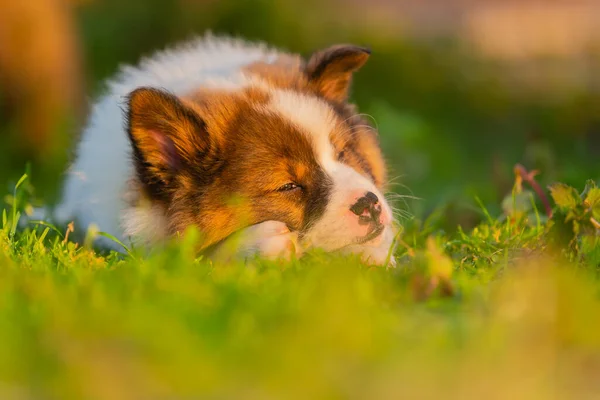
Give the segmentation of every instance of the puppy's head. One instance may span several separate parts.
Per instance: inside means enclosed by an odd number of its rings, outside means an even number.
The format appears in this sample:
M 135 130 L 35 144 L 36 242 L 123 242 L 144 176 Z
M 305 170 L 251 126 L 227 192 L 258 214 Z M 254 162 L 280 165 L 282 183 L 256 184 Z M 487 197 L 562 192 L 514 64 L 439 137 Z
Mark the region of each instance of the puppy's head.
M 368 59 L 370 53 L 361 47 L 340 45 L 317 52 L 306 62 L 288 55 L 272 64 L 256 63 L 244 70 L 247 85 L 236 90 L 202 89 L 177 97 L 159 89 L 139 88 L 130 94 L 128 104 L 128 128 L 136 174 L 143 197 L 151 202 L 153 210 L 160 209 L 170 234 L 184 230 L 191 225 L 197 226 L 204 235 L 206 246 L 216 243 L 241 228 L 269 220 L 281 221 L 298 233 L 304 248 L 317 247 L 328 251 L 339 250 L 364 254 L 365 259 L 378 263 L 385 261 L 393 237 L 392 213 L 383 195 L 386 173 L 375 130 L 346 102 L 352 76 Z

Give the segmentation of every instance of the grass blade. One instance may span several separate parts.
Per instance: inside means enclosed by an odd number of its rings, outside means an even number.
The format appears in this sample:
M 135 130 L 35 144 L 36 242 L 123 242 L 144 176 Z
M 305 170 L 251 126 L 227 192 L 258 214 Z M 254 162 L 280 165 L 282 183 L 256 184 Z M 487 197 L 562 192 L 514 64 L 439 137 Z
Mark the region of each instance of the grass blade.
M 23 184 L 28 177 L 28 174 L 23 174 L 15 186 L 13 193 L 12 216 L 10 236 L 11 240 L 14 237 L 18 224 L 20 217 L 20 212 L 18 212 L 18 200 L 17 196 L 19 187 Z
M 45 221 L 41 220 L 33 220 L 28 222 L 31 224 L 38 225 L 40 225 L 51 229 L 60 236 L 61 240 L 62 239 L 64 238 L 64 236 L 60 230 L 54 225 Z
M 123 247 L 126 251 L 131 257 L 135 258 L 135 257 L 132 251 L 126 245 L 113 235 L 106 232 L 99 231 L 98 230 L 97 235 L 102 236 L 111 240 Z

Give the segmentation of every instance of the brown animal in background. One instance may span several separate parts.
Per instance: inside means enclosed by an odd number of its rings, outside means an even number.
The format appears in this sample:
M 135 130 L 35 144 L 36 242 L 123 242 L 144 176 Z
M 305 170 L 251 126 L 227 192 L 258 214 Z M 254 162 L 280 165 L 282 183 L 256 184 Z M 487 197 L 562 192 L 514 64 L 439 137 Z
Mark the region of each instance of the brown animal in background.
M 43 161 L 56 157 L 57 152 L 63 152 L 72 132 L 66 127 L 80 118 L 84 109 L 80 52 L 71 11 L 72 6 L 68 0 L 0 0 L 0 94 L 4 99 L 10 124 L 16 129 L 10 130 L 16 137 L 0 139 L 5 143 L 9 140 L 18 143 L 17 147 L 24 156 L 35 161 Z

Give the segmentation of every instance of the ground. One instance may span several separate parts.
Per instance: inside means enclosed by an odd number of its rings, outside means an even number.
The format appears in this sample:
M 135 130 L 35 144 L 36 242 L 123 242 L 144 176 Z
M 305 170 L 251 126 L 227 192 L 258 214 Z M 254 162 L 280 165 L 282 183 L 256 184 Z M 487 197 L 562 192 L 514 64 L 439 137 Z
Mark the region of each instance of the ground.
M 133 250 L 128 255 L 102 254 L 85 245 L 77 246 L 63 236 L 68 230 L 40 225 L 23 230 L 13 228 L 20 211 L 27 212 L 27 177 L 8 200 L 0 233 L 0 369 L 2 398 L 95 398 L 99 399 L 142 398 L 456 398 L 593 398 L 600 387 L 599 285 L 597 275 L 600 258 L 596 220 L 600 206 L 600 191 L 590 182 L 582 193 L 563 184 L 552 187 L 552 219 L 540 215 L 519 179 L 505 205 L 505 213 L 497 218 L 482 210 L 488 220 L 470 231 L 447 235 L 435 229 L 435 221 L 405 220 L 397 252 L 400 263 L 395 269 L 363 266 L 357 258 L 315 252 L 292 262 L 253 260 L 246 264 L 215 265 L 193 253 L 193 231 L 165 250 L 144 256 Z

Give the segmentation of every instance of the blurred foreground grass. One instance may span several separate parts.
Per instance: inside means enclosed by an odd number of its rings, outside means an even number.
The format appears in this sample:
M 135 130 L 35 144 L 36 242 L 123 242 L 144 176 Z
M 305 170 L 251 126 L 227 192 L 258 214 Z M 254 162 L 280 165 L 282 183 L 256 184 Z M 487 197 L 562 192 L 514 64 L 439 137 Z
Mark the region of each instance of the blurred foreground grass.
M 119 399 L 179 398 L 394 399 L 500 399 L 597 398 L 600 388 L 600 286 L 598 276 L 600 241 L 594 222 L 600 212 L 600 192 L 591 181 L 583 194 L 565 186 L 553 186 L 554 216 L 549 220 L 538 214 L 528 192 L 517 182 L 513 194 L 506 199 L 504 216 L 489 219 L 471 231 L 446 236 L 437 230 L 435 220 L 408 220 L 397 253 L 400 261 L 398 269 L 366 268 L 355 258 L 315 252 L 290 264 L 255 260 L 248 264 L 214 265 L 193 254 L 193 231 L 179 243 L 149 255 L 98 254 L 86 246 L 77 246 L 47 225 L 17 231 L 13 222 L 26 207 L 8 207 L 4 214 L 0 246 L 0 398 Z M 8 202 L 26 204 L 27 180 Z

